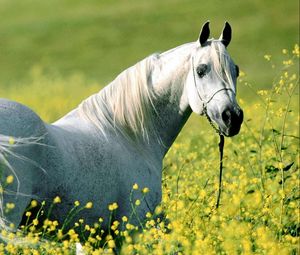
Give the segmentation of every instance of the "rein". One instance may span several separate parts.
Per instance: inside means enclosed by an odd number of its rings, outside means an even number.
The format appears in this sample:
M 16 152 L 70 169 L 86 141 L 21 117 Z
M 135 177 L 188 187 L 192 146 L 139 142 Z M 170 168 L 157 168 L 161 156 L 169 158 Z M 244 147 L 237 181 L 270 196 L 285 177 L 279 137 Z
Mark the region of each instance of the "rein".
M 220 162 L 219 160 L 219 182 L 218 193 L 216 205 L 216 208 L 220 207 L 219 206 L 220 199 L 221 195 L 222 187 L 222 180 L 223 164 L 223 153 L 225 140 L 223 135 L 221 134 L 219 134 L 220 141 L 219 144 Z
M 221 91 L 225 90 L 229 90 L 233 91 L 232 89 L 228 88 L 223 88 L 218 90 L 214 93 L 212 95 L 207 101 L 203 100 L 201 96 L 197 87 L 194 64 L 194 58 L 192 58 L 192 65 L 193 73 L 194 83 L 198 96 L 200 100 L 203 104 L 203 112 L 207 119 L 208 119 L 209 123 L 213 128 L 219 135 L 220 140 L 219 143 L 219 151 L 220 155 L 219 164 L 219 182 L 217 200 L 216 204 L 216 208 L 220 207 L 219 206 L 222 189 L 222 182 L 223 164 L 223 154 L 225 141 L 224 136 L 219 129 L 212 121 L 207 112 L 207 104 L 212 100 L 215 95 Z

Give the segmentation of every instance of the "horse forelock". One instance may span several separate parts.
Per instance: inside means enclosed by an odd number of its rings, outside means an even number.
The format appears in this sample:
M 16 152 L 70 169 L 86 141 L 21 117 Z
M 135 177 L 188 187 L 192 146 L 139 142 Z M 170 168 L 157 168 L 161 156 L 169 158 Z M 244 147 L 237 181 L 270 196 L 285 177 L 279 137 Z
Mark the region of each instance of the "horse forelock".
M 211 49 L 210 54 L 212 62 L 213 68 L 215 72 L 219 79 L 221 79 L 224 84 L 228 88 L 234 89 L 235 92 L 234 81 L 232 75 L 233 62 L 226 49 L 222 42 L 218 40 L 212 40 L 210 46 L 211 44 Z
M 93 95 L 81 103 L 79 107 L 79 113 L 92 122 L 101 132 L 105 137 L 108 128 L 119 132 L 126 138 L 131 140 L 142 139 L 147 141 L 151 135 L 156 135 L 155 127 L 153 123 L 153 119 L 155 111 L 153 100 L 155 96 L 152 86 L 151 77 L 151 73 L 156 55 L 152 55 L 124 71 L 112 82 L 98 93 Z

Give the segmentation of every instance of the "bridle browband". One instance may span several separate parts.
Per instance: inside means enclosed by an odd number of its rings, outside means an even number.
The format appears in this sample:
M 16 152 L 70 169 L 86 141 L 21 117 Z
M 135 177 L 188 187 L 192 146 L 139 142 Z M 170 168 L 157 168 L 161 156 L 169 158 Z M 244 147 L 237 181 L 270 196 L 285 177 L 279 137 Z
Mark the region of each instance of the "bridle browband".
M 194 63 L 194 57 L 192 57 L 192 67 L 193 73 L 194 85 L 196 89 L 198 96 L 203 105 L 203 113 L 206 117 L 208 119 L 209 123 L 218 134 L 221 135 L 221 131 L 215 125 L 209 116 L 207 112 L 207 106 L 209 102 L 213 99 L 216 94 L 224 90 L 228 90 L 233 92 L 234 95 L 236 93 L 230 88 L 222 88 L 218 90 L 211 95 L 207 101 L 202 98 L 198 89 L 197 84 L 195 72 Z

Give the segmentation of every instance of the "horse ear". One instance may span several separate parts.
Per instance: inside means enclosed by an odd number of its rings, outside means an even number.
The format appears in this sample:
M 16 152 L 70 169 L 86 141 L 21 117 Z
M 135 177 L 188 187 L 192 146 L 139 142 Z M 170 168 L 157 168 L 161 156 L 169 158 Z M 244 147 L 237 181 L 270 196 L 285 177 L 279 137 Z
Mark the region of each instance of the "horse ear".
M 209 37 L 210 33 L 209 25 L 209 21 L 207 21 L 203 26 L 200 33 L 199 38 L 199 42 L 202 47 L 206 42 Z
M 231 40 L 232 34 L 232 30 L 230 24 L 226 21 L 224 26 L 223 31 L 220 37 L 221 42 L 225 45 L 226 48 L 229 44 Z

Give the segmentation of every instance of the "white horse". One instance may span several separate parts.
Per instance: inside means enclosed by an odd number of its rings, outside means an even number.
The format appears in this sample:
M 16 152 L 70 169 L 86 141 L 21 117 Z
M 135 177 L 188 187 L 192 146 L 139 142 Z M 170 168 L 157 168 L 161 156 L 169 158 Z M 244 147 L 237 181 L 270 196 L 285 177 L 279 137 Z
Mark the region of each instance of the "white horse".
M 85 100 L 75 109 L 51 125 L 43 122 L 37 114 L 22 104 L 4 99 L 0 99 L 0 155 L 3 184 L 9 175 L 14 175 L 14 182 L 5 189 L 1 201 L 1 228 L 11 222 L 18 228 L 25 210 L 33 199 L 50 205 L 56 196 L 60 196 L 63 203 L 55 205 L 52 214 L 61 224 L 77 199 L 82 205 L 89 201 L 93 202 L 93 209 L 82 211 L 75 220 L 83 217 L 87 223 L 95 223 L 100 216 L 107 220 L 109 216 L 108 205 L 115 202 L 119 205 L 115 217 L 120 220 L 122 216 L 129 216 L 132 211 L 130 197 L 133 184 L 137 183 L 141 188 L 147 187 L 150 191 L 137 209 L 137 217 L 143 219 L 148 211 L 152 212 L 162 199 L 162 160 L 192 112 L 206 116 L 224 136 L 232 136 L 238 134 L 243 120 L 243 113 L 236 100 L 236 84 L 238 69 L 229 55 L 226 48 L 231 40 L 231 26 L 226 22 L 220 40 L 209 39 L 209 21 L 202 28 L 199 38 L 196 42 L 188 43 L 160 54 L 151 55 L 123 72 L 113 81 L 98 93 L 91 96 Z M 16 207 L 8 214 L 3 208 L 8 203 L 13 203 Z M 15 143 L 9 143 L 9 137 L 14 137 Z

